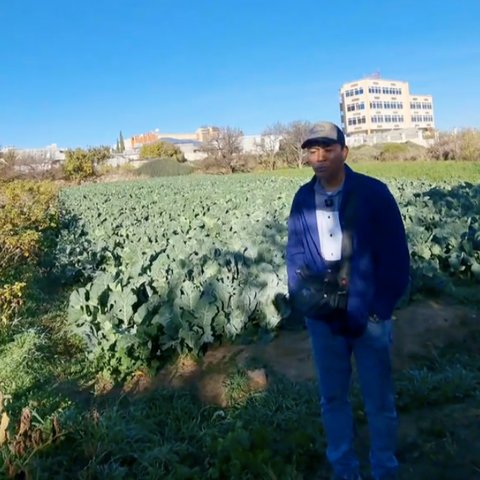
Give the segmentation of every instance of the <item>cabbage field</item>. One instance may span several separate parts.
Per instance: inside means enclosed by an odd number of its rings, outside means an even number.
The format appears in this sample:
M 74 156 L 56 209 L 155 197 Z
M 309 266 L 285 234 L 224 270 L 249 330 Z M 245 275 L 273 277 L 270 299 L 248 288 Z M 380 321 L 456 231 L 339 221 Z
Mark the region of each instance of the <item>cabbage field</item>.
M 89 358 L 113 372 L 122 374 L 144 365 L 156 366 L 174 352 L 200 352 L 216 341 L 237 336 L 252 327 L 268 329 L 275 327 L 288 312 L 278 299 L 286 294 L 285 250 L 287 217 L 293 195 L 305 178 L 282 178 L 237 175 L 226 177 L 209 177 L 195 176 L 112 184 L 92 185 L 67 189 L 61 192 L 62 231 L 57 253 L 58 266 L 66 283 L 75 286 L 69 301 L 68 326 L 85 340 Z M 412 279 L 410 295 L 425 291 L 453 293 L 459 285 L 473 285 L 480 280 L 480 185 L 437 183 L 415 180 L 389 180 L 388 185 L 399 203 L 407 230 L 412 260 Z

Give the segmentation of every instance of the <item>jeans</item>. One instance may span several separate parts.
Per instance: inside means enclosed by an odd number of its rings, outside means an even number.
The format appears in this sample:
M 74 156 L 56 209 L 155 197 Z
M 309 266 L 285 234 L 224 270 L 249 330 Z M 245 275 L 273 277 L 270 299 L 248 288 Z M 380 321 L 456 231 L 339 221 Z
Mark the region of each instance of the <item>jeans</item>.
M 351 359 L 352 353 L 355 358 L 359 380 L 368 421 L 370 437 L 370 460 L 373 477 L 377 479 L 395 474 L 398 468 L 398 463 L 395 456 L 397 429 L 397 418 L 395 406 L 391 366 L 390 349 L 392 340 L 391 329 L 391 320 L 375 323 L 370 321 L 364 334 L 357 339 L 349 339 L 332 333 L 327 323 L 317 320 L 305 319 L 311 340 L 315 365 L 319 382 L 322 417 L 327 440 L 327 457 L 337 476 L 349 478 L 359 471 L 359 463 L 352 446 L 354 436 L 353 417 L 348 397 L 352 370 Z

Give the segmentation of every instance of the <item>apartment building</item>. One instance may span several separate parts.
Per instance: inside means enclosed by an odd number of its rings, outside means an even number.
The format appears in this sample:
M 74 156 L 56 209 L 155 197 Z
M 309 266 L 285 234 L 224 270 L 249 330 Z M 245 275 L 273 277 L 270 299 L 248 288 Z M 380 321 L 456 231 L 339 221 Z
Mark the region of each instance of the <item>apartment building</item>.
M 342 85 L 340 89 L 340 107 L 342 128 L 347 136 L 352 137 L 359 135 L 369 135 L 397 130 L 409 130 L 430 131 L 435 128 L 433 101 L 432 95 L 423 95 L 411 94 L 408 82 L 382 79 L 377 74 L 369 77 Z
M 153 143 L 160 140 L 165 139 L 173 143 L 180 142 L 178 143 L 197 142 L 206 142 L 218 134 L 220 128 L 213 126 L 202 126 L 193 133 L 167 133 L 161 132 L 157 129 L 153 131 L 135 135 L 129 138 L 125 139 L 125 146 L 127 150 L 133 149 L 137 149 L 146 144 Z

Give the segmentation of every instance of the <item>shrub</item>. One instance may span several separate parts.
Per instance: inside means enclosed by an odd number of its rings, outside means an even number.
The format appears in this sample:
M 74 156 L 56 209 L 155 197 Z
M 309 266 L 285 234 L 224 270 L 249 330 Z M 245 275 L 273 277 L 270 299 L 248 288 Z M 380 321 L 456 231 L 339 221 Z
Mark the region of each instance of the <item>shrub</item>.
M 453 133 L 440 133 L 436 141 L 428 150 L 428 154 L 431 159 L 438 160 L 456 160 L 473 161 L 480 160 L 480 131 L 473 129 L 464 129 L 459 132 Z
M 198 160 L 191 164 L 194 170 L 204 173 L 213 174 L 247 173 L 262 169 L 261 156 L 254 154 L 244 153 L 235 155 L 232 159 L 226 159 L 219 157 L 209 156 L 201 160 Z
M 239 154 L 231 164 L 232 172 L 237 173 L 243 172 L 241 173 L 251 172 L 255 170 L 259 165 L 259 156 L 252 154 Z
M 148 144 L 142 146 L 140 152 L 140 159 L 149 159 L 170 158 L 175 160 L 179 162 L 185 162 L 186 160 L 183 153 L 178 146 L 168 142 L 159 141 L 154 143 Z
M 375 161 L 390 162 L 403 161 L 422 160 L 426 158 L 426 149 L 419 145 L 409 142 L 404 143 L 389 143 L 370 145 L 364 145 L 356 147 L 352 147 L 348 158 L 350 162 L 354 163 L 366 161 Z
M 91 177 L 95 175 L 95 168 L 103 164 L 110 156 L 110 148 L 106 146 L 102 146 L 98 147 L 94 147 L 87 150 L 79 148 L 72 150 L 68 150 L 65 154 L 65 161 L 63 165 L 64 172 L 67 179 L 76 180 L 82 180 Z
M 137 175 L 141 175 L 151 177 L 175 176 L 182 175 L 186 175 L 192 173 L 192 166 L 182 163 L 180 163 L 176 160 L 172 158 L 162 158 L 150 161 L 139 167 L 135 172 Z
M 232 172 L 231 168 L 226 164 L 224 160 L 220 158 L 216 158 L 212 156 L 209 156 L 204 159 L 195 161 L 192 165 L 193 169 L 196 171 L 209 174 L 218 174 L 220 175 L 233 173 Z
M 57 188 L 52 182 L 18 181 L 0 183 L 0 322 L 4 327 L 18 310 L 22 303 L 23 293 L 31 271 L 39 257 L 42 250 L 48 247 L 45 243 L 44 232 L 54 229 L 58 226 L 57 203 Z
M 461 132 L 460 137 L 460 156 L 459 160 L 468 161 L 473 161 L 480 160 L 480 130 L 470 129 L 466 129 Z
M 348 159 L 350 163 L 366 162 L 368 161 L 377 160 L 378 154 L 378 148 L 375 148 L 375 146 L 367 145 L 360 145 L 362 146 L 354 147 L 350 148 Z
M 8 150 L 0 153 L 0 179 L 12 179 L 15 175 L 15 170 L 14 166 L 18 158 L 17 152 L 13 149 Z
M 389 143 L 381 145 L 381 150 L 378 156 L 378 160 L 383 161 L 405 161 L 420 160 L 424 158 L 425 156 L 426 149 L 419 145 L 409 142 L 404 143 Z

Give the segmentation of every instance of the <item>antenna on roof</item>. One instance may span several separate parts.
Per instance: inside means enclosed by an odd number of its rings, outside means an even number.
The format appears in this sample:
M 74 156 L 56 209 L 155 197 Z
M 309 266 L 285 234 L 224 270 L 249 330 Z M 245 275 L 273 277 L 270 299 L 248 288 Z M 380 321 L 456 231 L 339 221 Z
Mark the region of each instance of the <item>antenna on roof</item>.
M 381 77 L 380 71 L 375 71 L 370 74 L 366 76 L 366 78 L 373 79 L 380 79 Z

